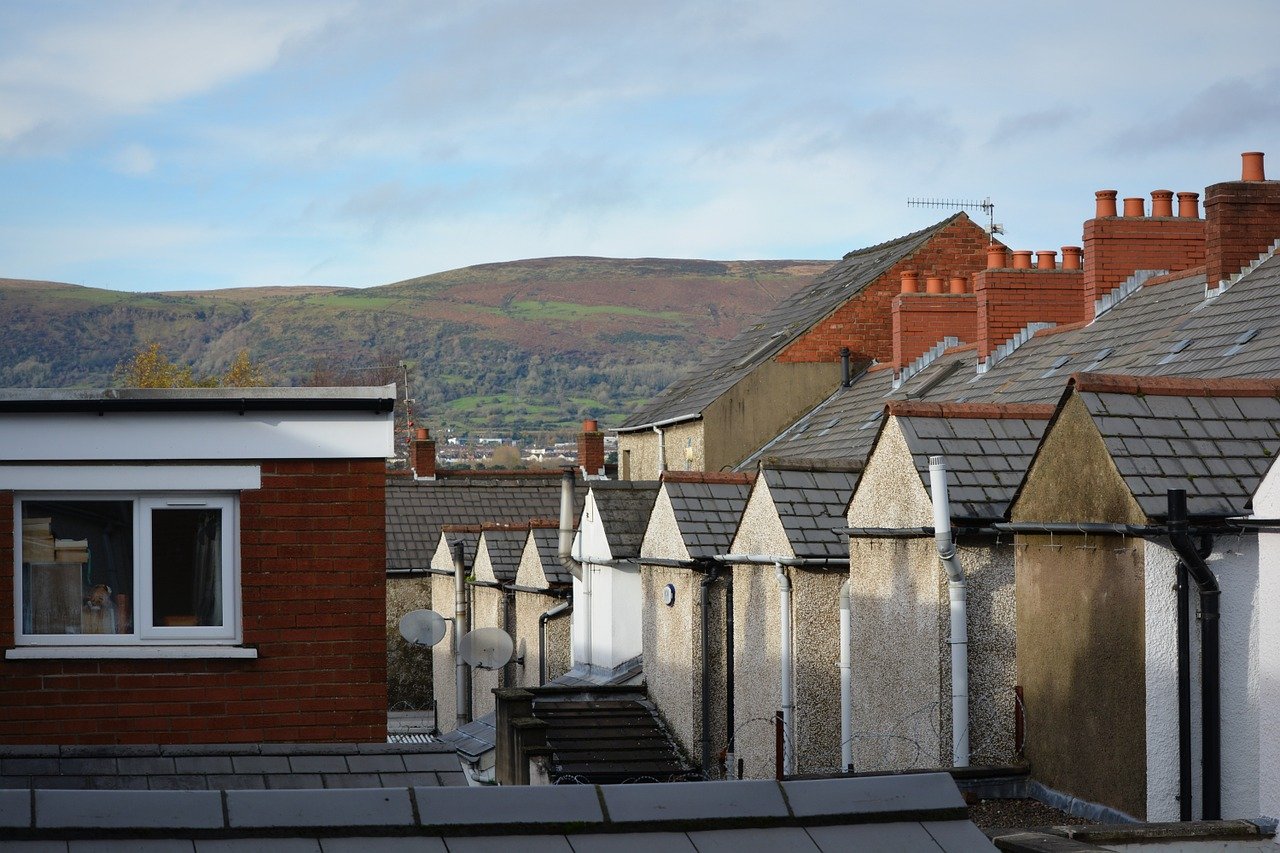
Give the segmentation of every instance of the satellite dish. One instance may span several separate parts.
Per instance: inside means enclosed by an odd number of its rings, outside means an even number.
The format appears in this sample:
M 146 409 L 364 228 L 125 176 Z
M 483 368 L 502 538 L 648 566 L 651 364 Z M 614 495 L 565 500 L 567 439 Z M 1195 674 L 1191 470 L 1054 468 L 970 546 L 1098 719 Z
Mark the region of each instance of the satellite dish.
M 463 660 L 473 668 L 485 670 L 496 670 L 507 664 L 511 659 L 514 649 L 513 641 L 505 631 L 496 627 L 483 627 L 470 632 L 462 638 L 459 648 Z
M 445 637 L 447 624 L 444 617 L 432 610 L 418 609 L 405 614 L 399 621 L 399 631 L 402 637 L 412 645 L 429 647 L 437 644 Z

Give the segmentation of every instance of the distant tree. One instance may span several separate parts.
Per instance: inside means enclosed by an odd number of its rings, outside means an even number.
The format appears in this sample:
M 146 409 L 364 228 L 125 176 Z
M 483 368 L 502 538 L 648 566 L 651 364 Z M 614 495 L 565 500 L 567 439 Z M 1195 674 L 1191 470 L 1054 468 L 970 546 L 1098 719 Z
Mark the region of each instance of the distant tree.
M 226 373 L 222 376 L 221 385 L 228 387 L 261 387 L 268 384 L 262 367 L 250 359 L 246 350 L 241 350 Z
M 243 350 L 239 353 L 230 368 L 222 377 L 212 376 L 196 378 L 191 367 L 176 364 L 169 359 L 160 348 L 159 344 L 153 342 L 136 351 L 133 356 L 117 364 L 113 374 L 117 386 L 139 388 L 256 387 L 268 384 L 263 369 L 249 358 L 247 351 Z
M 116 384 L 122 387 L 145 388 L 168 388 L 195 387 L 199 384 L 194 380 L 191 367 L 175 365 L 161 350 L 159 344 L 153 342 L 140 349 L 129 358 L 117 364 L 113 374 Z
M 511 445 L 502 445 L 495 448 L 492 457 L 493 467 L 501 469 L 515 469 L 521 467 L 521 455 L 518 447 Z

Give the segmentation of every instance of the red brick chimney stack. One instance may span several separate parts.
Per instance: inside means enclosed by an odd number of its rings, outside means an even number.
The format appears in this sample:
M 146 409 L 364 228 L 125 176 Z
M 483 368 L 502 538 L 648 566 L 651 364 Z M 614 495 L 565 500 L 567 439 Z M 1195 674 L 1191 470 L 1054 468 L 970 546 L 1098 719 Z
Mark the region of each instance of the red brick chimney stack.
M 1208 287 L 1215 287 L 1239 273 L 1280 238 L 1280 181 L 1266 181 L 1264 172 L 1263 153 L 1247 152 L 1242 155 L 1242 179 L 1238 181 L 1220 183 L 1208 187 L 1205 192 L 1205 208 L 1207 252 L 1206 271 Z
M 436 475 L 436 442 L 430 437 L 428 428 L 418 428 L 416 434 L 412 449 L 412 468 L 417 479 L 434 479 Z
M 604 433 L 600 431 L 597 419 L 587 419 L 583 421 L 582 431 L 578 438 L 578 463 L 586 477 L 603 477 L 605 472 Z
M 1124 198 L 1123 217 L 1116 215 L 1116 190 L 1101 190 L 1096 193 L 1096 216 L 1084 223 L 1084 283 L 1082 295 L 1084 319 L 1092 319 L 1097 301 L 1122 284 L 1138 270 L 1183 270 L 1199 266 L 1205 259 L 1205 222 L 1195 216 L 1196 208 L 1194 194 L 1180 194 L 1179 217 L 1172 217 L 1171 191 L 1159 190 L 1152 192 L 1152 216 L 1145 214 L 1145 200 L 1141 197 Z

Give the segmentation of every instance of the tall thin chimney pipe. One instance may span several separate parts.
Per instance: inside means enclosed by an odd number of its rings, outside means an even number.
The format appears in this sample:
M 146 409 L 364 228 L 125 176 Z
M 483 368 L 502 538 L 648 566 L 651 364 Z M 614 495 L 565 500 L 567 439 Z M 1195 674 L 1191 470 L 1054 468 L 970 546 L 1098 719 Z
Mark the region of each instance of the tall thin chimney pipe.
M 574 472 L 571 467 L 565 467 L 561 480 L 560 507 L 558 537 L 558 556 L 562 558 L 568 558 L 571 554 L 574 531 L 574 489 L 575 481 Z
M 851 381 L 850 358 L 850 349 L 847 347 L 842 347 L 840 351 L 841 365 L 841 387 L 846 388 L 850 387 Z

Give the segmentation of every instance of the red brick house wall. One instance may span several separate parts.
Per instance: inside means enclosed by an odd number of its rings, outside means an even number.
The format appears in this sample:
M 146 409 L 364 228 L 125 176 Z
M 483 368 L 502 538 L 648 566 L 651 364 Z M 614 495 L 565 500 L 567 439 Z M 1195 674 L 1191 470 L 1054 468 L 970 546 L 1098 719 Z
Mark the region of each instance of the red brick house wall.
M 986 267 L 986 251 L 991 239 L 985 231 L 965 216 L 961 216 L 930 239 L 912 255 L 892 267 L 872 283 L 794 341 L 777 355 L 778 362 L 839 362 L 841 347 L 848 346 L 854 360 L 872 358 L 888 363 L 894 356 L 892 318 L 892 300 L 901 292 L 901 272 L 917 271 L 922 281 L 927 275 L 952 276 L 968 276 Z
M 1083 308 L 1089 320 L 1093 318 L 1094 303 L 1122 283 L 1138 269 L 1186 270 L 1205 263 L 1206 225 L 1203 219 L 1196 218 L 1129 216 L 1091 218 L 1084 223 L 1084 267 Z
M 243 644 L 258 647 L 257 660 L 184 659 L 138 660 L 0 660 L 0 743 L 198 743 L 320 741 L 370 742 L 386 740 L 385 568 L 385 460 L 262 461 L 262 489 L 240 493 L 240 537 Z M 0 647 L 11 648 L 14 641 L 14 567 L 13 492 L 0 491 Z

